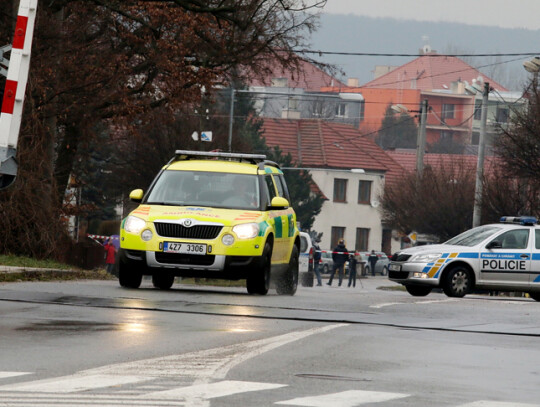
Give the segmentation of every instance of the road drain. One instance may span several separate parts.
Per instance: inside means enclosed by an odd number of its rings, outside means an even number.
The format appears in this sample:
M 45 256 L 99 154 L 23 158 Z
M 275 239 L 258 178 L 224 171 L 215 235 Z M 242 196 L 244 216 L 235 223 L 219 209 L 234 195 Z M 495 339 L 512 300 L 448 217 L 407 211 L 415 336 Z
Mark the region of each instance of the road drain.
M 297 374 L 294 376 L 304 378 L 310 378 L 326 380 L 330 380 L 351 381 L 356 381 L 369 382 L 373 380 L 363 378 L 359 378 L 342 376 L 329 375 L 319 374 Z

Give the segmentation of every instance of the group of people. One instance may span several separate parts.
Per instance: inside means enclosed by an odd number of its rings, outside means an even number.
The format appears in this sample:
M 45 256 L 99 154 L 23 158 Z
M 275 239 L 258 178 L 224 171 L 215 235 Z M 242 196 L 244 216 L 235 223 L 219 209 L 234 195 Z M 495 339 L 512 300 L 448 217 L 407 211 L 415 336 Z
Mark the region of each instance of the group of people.
M 338 271 L 338 286 L 342 285 L 345 263 L 349 260 L 349 268 L 348 287 L 356 287 L 357 269 L 357 259 L 354 252 L 350 254 L 345 245 L 344 239 L 339 239 L 337 246 L 332 251 L 332 255 L 333 265 L 329 280 L 327 285 L 331 286 L 336 271 Z M 316 241 L 314 244 L 314 270 L 317 280 L 317 286 L 322 286 L 322 280 L 319 266 L 321 258 L 321 250 L 318 244 L 321 241 Z M 372 250 L 368 258 L 372 275 L 375 276 L 375 265 L 378 259 L 378 257 L 374 250 Z

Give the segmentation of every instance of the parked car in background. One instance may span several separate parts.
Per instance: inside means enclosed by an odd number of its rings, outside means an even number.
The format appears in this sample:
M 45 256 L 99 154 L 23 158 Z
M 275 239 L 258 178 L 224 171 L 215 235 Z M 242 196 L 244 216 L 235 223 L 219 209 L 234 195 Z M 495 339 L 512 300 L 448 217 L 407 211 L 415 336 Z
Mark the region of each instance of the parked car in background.
M 313 246 L 311 237 L 308 233 L 300 232 L 300 242 L 299 265 L 299 279 L 302 286 L 313 287 L 314 272 L 313 265 Z
M 330 273 L 332 269 L 333 265 L 332 254 L 330 251 L 323 251 L 322 254 L 320 262 L 320 266 L 319 266 L 322 273 Z
M 390 260 L 387 255 L 383 252 L 374 252 L 378 255 L 378 260 L 375 266 L 375 274 L 380 274 L 384 276 L 388 275 L 388 267 Z M 364 275 L 371 275 L 371 269 L 369 264 L 368 259 L 370 252 L 360 252 L 360 262 L 365 262 L 364 269 Z

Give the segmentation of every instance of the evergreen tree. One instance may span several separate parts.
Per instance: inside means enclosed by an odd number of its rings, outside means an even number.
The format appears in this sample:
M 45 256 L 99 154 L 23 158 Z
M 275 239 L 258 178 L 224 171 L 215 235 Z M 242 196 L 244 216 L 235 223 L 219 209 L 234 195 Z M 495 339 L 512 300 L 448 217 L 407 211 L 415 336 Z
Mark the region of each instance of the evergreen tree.
M 416 143 L 418 130 L 413 118 L 408 113 L 402 113 L 396 117 L 396 113 L 391 109 L 391 105 L 388 105 L 377 137 L 377 144 L 384 149 L 407 148 L 416 148 Z

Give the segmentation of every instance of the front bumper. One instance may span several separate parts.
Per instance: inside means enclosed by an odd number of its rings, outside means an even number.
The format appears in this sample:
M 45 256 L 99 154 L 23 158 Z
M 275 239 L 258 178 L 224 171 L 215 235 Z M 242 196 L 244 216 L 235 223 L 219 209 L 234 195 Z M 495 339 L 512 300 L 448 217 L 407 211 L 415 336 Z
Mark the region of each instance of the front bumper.
M 389 280 L 405 285 L 409 284 L 420 285 L 439 286 L 439 279 L 428 274 L 428 270 L 432 267 L 426 263 L 391 262 L 388 267 L 388 276 Z

